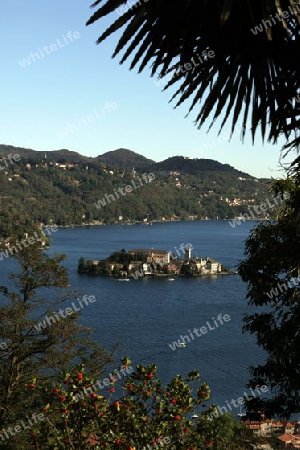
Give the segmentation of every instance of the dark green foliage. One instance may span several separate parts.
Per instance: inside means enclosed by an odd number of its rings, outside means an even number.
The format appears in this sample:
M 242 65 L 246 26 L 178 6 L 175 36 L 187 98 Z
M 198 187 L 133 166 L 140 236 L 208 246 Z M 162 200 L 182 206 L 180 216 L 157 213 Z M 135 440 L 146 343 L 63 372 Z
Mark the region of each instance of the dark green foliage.
M 132 262 L 133 260 L 133 256 L 125 251 L 125 249 L 122 249 L 122 250 L 118 252 L 119 251 L 114 252 L 109 256 L 108 260 L 112 262 L 120 263 L 121 264 L 128 264 Z
M 51 258 L 42 251 L 38 245 L 34 244 L 16 254 L 15 258 L 19 265 L 19 273 L 11 274 L 10 278 L 9 287 L 1 286 L 0 329 L 0 341 L 2 345 L 0 349 L 0 388 L 1 394 L 0 429 L 16 425 L 33 413 L 41 413 L 44 405 L 35 388 L 36 383 L 42 383 L 44 387 L 51 386 L 54 381 L 60 381 L 60 370 L 67 370 L 75 364 L 80 362 L 86 365 L 87 371 L 98 377 L 101 373 L 101 368 L 104 362 L 110 358 L 90 336 L 93 331 L 89 328 L 81 326 L 78 322 L 78 308 L 73 310 L 71 315 L 65 315 L 65 309 L 72 306 L 71 300 L 76 302 L 75 298 L 76 294 L 68 289 L 68 281 L 67 272 L 62 263 L 65 259 L 64 255 L 56 255 Z M 20 443 L 24 443 L 32 431 L 28 431 L 10 438 L 4 445 L 6 449 L 16 449 Z M 64 313 L 56 315 L 60 310 Z
M 48 400 L 46 420 L 36 427 L 33 439 L 36 447 L 45 450 L 87 450 L 91 448 L 113 450 L 145 450 L 163 448 L 171 450 L 229 450 L 244 450 L 254 448 L 250 445 L 255 441 L 249 436 L 244 426 L 236 421 L 232 415 L 226 414 L 211 421 L 206 417 L 204 409 L 197 420 L 191 418 L 192 414 L 199 410 L 199 406 L 205 408 L 204 402 L 210 398 L 210 387 L 200 379 L 200 374 L 195 370 L 189 373 L 187 378 L 177 375 L 167 385 L 163 385 L 156 373 L 157 368 L 153 363 L 147 366 L 137 365 L 135 372 L 132 367 L 122 366 L 123 379 L 119 381 L 116 374 L 112 373 L 107 389 L 102 390 L 99 397 L 93 387 L 85 388 L 89 386 L 95 386 L 94 382 L 79 366 L 79 370 L 65 375 L 65 383 L 58 385 L 56 391 L 41 392 Z M 118 397 L 111 393 L 120 382 L 122 386 L 122 395 Z M 96 447 L 90 447 L 91 440 Z M 126 369 L 130 369 L 126 374 Z
M 259 311 L 244 318 L 244 330 L 256 336 L 257 342 L 266 352 L 266 363 L 251 368 L 251 374 L 250 387 L 266 384 L 269 388 L 269 394 L 265 399 L 257 398 L 249 402 L 248 408 L 253 411 L 262 410 L 269 416 L 277 414 L 288 419 L 291 414 L 300 412 L 300 312 L 300 266 L 299 262 L 300 248 L 300 226 L 299 213 L 300 195 L 299 158 L 298 163 L 294 163 L 294 171 L 286 181 L 282 180 L 274 184 L 274 191 L 281 194 L 286 193 L 290 195 L 285 208 L 279 215 L 275 222 L 261 224 L 253 230 L 246 242 L 246 260 L 240 264 L 239 270 L 243 280 L 248 283 L 248 292 L 249 304 L 259 306 Z

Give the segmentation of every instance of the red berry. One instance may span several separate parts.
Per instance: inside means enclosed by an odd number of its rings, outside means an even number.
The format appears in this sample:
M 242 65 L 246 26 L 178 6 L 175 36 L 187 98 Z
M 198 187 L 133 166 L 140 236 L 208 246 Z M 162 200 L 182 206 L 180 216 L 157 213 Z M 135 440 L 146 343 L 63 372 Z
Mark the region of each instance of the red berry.
M 97 394 L 96 393 L 92 393 L 91 396 L 93 398 L 97 398 Z
M 64 382 L 65 384 L 69 384 L 71 382 L 67 379 L 65 379 Z
M 121 443 L 121 439 L 117 439 L 115 442 L 116 444 L 120 444 Z
M 171 404 L 174 404 L 172 405 L 176 404 L 177 399 L 172 399 L 171 402 Z
M 63 402 L 67 399 L 66 398 L 63 394 L 61 397 L 60 395 L 60 401 Z
M 148 373 L 147 377 L 148 375 L 148 378 L 152 378 L 153 377 L 153 373 L 149 372 L 151 373 Z
M 35 388 L 36 386 L 36 384 L 32 383 L 27 386 L 30 388 Z
M 63 411 L 66 415 L 67 414 L 70 412 L 66 409 L 63 409 Z
M 157 414 L 161 414 L 162 411 L 159 409 L 155 412 L 157 412 Z
M 114 406 L 118 407 L 120 405 L 119 401 L 115 401 L 114 404 Z
M 58 388 L 54 388 L 53 391 L 54 394 L 58 394 L 60 391 Z
M 180 415 L 176 415 L 175 417 L 174 415 L 174 420 L 175 420 L 179 421 L 181 418 L 181 416 Z
M 80 380 L 82 380 L 83 376 L 83 374 L 82 373 L 78 373 L 77 375 L 77 379 Z
M 112 393 L 116 391 L 115 390 L 112 386 L 112 388 L 110 388 L 110 392 Z
M 131 391 L 133 390 L 133 385 L 132 384 L 128 385 L 128 388 L 127 389 Z

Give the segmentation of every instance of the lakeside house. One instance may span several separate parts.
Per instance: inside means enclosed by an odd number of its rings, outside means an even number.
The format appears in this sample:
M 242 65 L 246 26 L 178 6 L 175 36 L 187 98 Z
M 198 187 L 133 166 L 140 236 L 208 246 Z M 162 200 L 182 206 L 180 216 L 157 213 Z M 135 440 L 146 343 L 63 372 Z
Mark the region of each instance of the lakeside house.
M 189 266 L 190 271 L 201 274 L 201 275 L 210 274 L 217 274 L 222 272 L 222 264 L 219 262 L 209 257 L 205 258 L 199 258 L 195 257 L 195 258 L 189 260 L 185 260 L 183 264 L 185 267 Z

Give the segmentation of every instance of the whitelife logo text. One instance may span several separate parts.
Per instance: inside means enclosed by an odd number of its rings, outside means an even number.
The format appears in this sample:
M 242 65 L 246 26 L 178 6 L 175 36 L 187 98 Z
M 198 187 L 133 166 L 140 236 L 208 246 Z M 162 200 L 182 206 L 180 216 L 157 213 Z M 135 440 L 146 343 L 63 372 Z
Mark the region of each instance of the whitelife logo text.
M 223 325 L 225 321 L 225 323 L 230 321 L 231 319 L 229 315 L 228 314 L 222 315 L 224 314 L 219 314 L 217 318 L 217 320 L 213 316 L 212 319 L 214 325 L 213 327 L 209 321 L 206 322 L 205 326 L 200 327 L 200 329 L 195 327 L 193 331 L 189 330 L 188 331 L 189 335 L 180 335 L 180 339 L 178 341 L 174 341 L 171 345 L 170 343 L 169 346 L 174 352 L 177 348 L 181 348 L 182 344 L 186 344 L 186 342 L 190 343 L 191 341 L 195 339 L 194 333 L 196 337 L 200 337 L 204 335 L 209 331 L 216 330 L 214 329 L 219 328 L 219 325 Z

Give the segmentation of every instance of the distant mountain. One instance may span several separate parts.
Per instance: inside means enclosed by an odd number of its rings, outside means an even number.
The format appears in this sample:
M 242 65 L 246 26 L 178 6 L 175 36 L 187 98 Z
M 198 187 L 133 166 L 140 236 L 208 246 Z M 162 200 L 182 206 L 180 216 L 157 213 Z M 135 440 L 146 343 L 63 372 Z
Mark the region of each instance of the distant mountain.
M 76 163 L 83 162 L 81 163 L 94 161 L 94 158 L 84 156 L 76 152 L 65 149 L 48 151 L 38 151 L 30 149 L 23 148 L 0 144 L 0 157 L 6 157 L 10 154 L 19 154 L 22 159 L 46 159 L 50 161 L 65 162 L 72 162 Z
M 161 162 L 155 163 L 146 167 L 148 172 L 155 171 L 163 172 L 176 171 L 180 172 L 182 174 L 194 175 L 198 172 L 231 172 L 241 177 L 254 179 L 254 177 L 238 170 L 228 164 L 223 164 L 217 161 L 210 159 L 191 159 L 187 157 L 179 156 L 175 156 L 167 159 Z
M 97 157 L 97 161 L 101 162 L 108 165 L 108 166 L 113 167 L 124 169 L 128 169 L 130 170 L 134 168 L 137 169 L 142 169 L 147 166 L 154 164 L 156 163 L 154 161 L 134 152 L 130 150 L 121 148 L 116 150 L 107 152 Z
M 194 175 L 200 172 L 225 172 L 230 173 L 235 176 L 254 180 L 255 177 L 236 169 L 228 164 L 223 164 L 217 161 L 210 159 L 192 159 L 182 156 L 174 156 L 160 162 L 156 162 L 128 149 L 121 148 L 116 150 L 107 152 L 94 158 L 81 155 L 80 153 L 65 149 L 45 151 L 40 151 L 0 144 L 0 157 L 6 157 L 10 154 L 19 154 L 22 159 L 34 159 L 45 160 L 63 163 L 100 163 L 113 168 L 130 170 L 134 169 L 139 171 L 167 173 L 176 171 L 186 175 Z
M 67 149 L 44 151 L 40 151 L 0 144 L 0 157 L 6 157 L 10 154 L 19 154 L 22 159 L 46 159 L 49 161 L 55 161 L 63 163 L 78 163 L 99 162 L 113 168 L 130 169 L 128 170 L 137 169 L 142 169 L 147 166 L 155 164 L 154 160 L 149 159 L 130 150 L 121 148 L 116 150 L 107 152 L 97 157 L 90 157 L 84 156 L 77 152 L 67 150 Z

